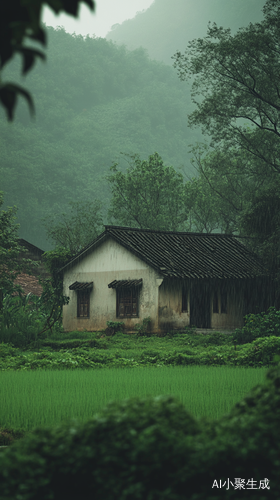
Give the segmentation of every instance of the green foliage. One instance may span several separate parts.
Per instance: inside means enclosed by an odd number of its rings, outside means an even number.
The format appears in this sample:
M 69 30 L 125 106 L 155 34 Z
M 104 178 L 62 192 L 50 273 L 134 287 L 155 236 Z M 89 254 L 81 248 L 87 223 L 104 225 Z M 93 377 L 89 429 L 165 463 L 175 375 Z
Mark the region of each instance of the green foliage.
M 31 122 L 25 103 L 19 100 L 15 120 L 12 126 L 6 121 L 0 107 L 0 139 L 1 159 L 0 166 L 1 188 L 5 193 L 6 204 L 17 206 L 21 237 L 43 249 L 52 249 L 41 221 L 47 214 L 57 220 L 57 214 L 68 213 L 70 201 L 92 201 L 96 195 L 101 201 L 106 214 L 111 196 L 106 178 L 111 164 L 119 161 L 121 151 L 134 152 L 146 159 L 152 151 L 159 151 L 166 165 L 173 165 L 176 170 L 183 164 L 189 169 L 188 143 L 198 141 L 198 135 L 185 128 L 185 117 L 189 109 L 190 98 L 185 93 L 173 69 L 150 59 L 142 48 L 131 52 L 101 38 L 71 35 L 62 28 L 45 28 L 48 40 L 48 62 L 45 66 L 39 61 L 24 83 L 28 87 L 36 102 L 36 121 Z M 21 84 L 20 61 L 16 60 L 3 69 L 3 79 Z
M 23 430 L 17 430 L 8 428 L 4 428 L 0 427 L 0 446 L 8 446 L 12 444 L 13 444 L 13 442 L 17 441 L 26 435 L 27 435 L 27 432 Z
M 143 335 L 147 335 L 150 336 L 151 334 L 151 318 L 149 317 L 147 317 L 143 319 L 142 323 L 139 323 L 134 326 L 136 326 L 137 334 L 141 336 Z
M 29 293 L 25 296 L 18 292 L 18 296 L 12 296 L 8 294 L 4 295 L 2 308 L 0 312 L 0 342 L 9 343 L 16 347 L 25 347 L 30 344 L 35 342 L 42 337 L 42 333 L 48 331 L 52 327 L 59 328 L 59 325 L 54 323 L 50 324 L 48 305 L 46 304 L 44 292 L 40 298 Z
M 98 333 L 82 339 L 76 334 L 74 338 L 67 338 L 67 334 L 62 333 L 60 341 L 55 329 L 52 339 L 42 339 L 38 345 L 30 343 L 23 357 L 19 351 L 13 351 L 10 355 L 5 347 L 0 367 L 4 370 L 9 369 L 15 370 L 46 369 L 63 369 L 67 367 L 71 369 L 112 367 L 167 366 L 186 366 L 190 365 L 209 366 L 221 366 L 268 367 L 274 364 L 274 355 L 280 350 L 280 338 L 273 336 L 263 338 L 267 341 L 262 343 L 262 338 L 258 338 L 251 343 L 237 346 L 235 337 L 218 333 L 209 335 L 173 335 L 162 338 L 143 335 L 129 335 L 121 333 L 119 327 L 115 327 L 118 333 L 113 336 L 105 338 Z M 46 328 L 45 333 L 51 333 Z M 39 354 L 43 348 L 43 355 Z M 41 333 L 38 337 L 45 336 Z
M 27 259 L 23 259 L 19 262 L 19 254 L 25 250 L 18 244 L 18 238 L 17 234 L 19 225 L 15 223 L 16 215 L 16 206 L 7 210 L 1 210 L 0 215 L 0 306 L 1 304 L 1 293 L 6 292 L 10 292 L 15 290 L 14 281 L 16 277 L 21 271 L 23 266 L 26 266 L 31 262 Z M 3 204 L 3 193 L 0 191 L 0 208 Z
M 268 273 L 279 275 L 280 258 L 279 253 L 279 172 L 280 135 L 278 118 L 279 112 L 279 98 L 278 91 L 279 83 L 280 53 L 278 45 L 280 31 L 278 3 L 268 0 L 263 8 L 264 19 L 260 22 L 239 29 L 236 34 L 231 34 L 231 30 L 220 27 L 215 23 L 209 25 L 206 37 L 190 41 L 184 55 L 178 51 L 174 57 L 180 80 L 192 79 L 192 99 L 197 108 L 189 116 L 190 126 L 201 126 L 203 133 L 209 136 L 211 140 L 209 152 L 202 159 L 201 148 L 193 148 L 196 167 L 200 175 L 187 186 L 192 202 L 190 214 L 196 226 L 201 230 L 211 231 L 219 229 L 228 233 L 237 232 L 242 235 L 258 238 L 249 244 L 264 260 Z
M 270 9 L 269 18 L 267 9 L 264 9 L 264 19 L 261 23 L 250 24 L 245 28 L 240 28 L 235 35 L 231 35 L 231 30 L 218 27 L 215 23 L 208 27 L 208 32 L 205 38 L 191 41 L 184 55 L 178 51 L 174 57 L 179 76 L 183 80 L 194 76 L 192 91 L 193 100 L 196 105 L 196 109 L 190 116 L 190 124 L 202 126 L 202 131 L 211 136 L 212 145 L 239 148 L 249 153 L 253 161 L 257 158 L 266 164 L 268 170 L 280 173 L 279 154 L 280 145 L 279 138 L 278 107 L 279 97 L 278 93 L 280 60 L 280 55 L 278 44 L 280 27 L 277 9 Z M 270 7 L 273 3 L 268 0 L 265 6 Z
M 269 489 L 261 489 L 260 498 L 277 500 L 280 494 L 279 479 L 279 464 L 280 442 L 279 438 L 280 378 L 279 368 L 268 372 L 266 383 L 257 386 L 226 415 L 218 420 L 196 419 L 185 410 L 182 404 L 172 397 L 167 396 L 145 399 L 132 399 L 109 405 L 95 417 L 86 423 L 73 422 L 54 428 L 38 429 L 0 455 L 0 470 L 1 492 L 3 500 L 19 497 L 23 500 L 39 498 L 45 500 L 52 498 L 68 499 L 75 498 L 110 500 L 114 498 L 125 500 L 136 498 L 140 500 L 148 499 L 185 500 L 187 495 L 190 500 L 216 500 L 224 496 L 219 489 L 213 488 L 214 481 L 235 481 L 234 477 L 243 478 L 245 486 L 241 496 L 249 500 L 257 493 L 249 489 L 248 482 L 252 477 L 257 487 L 267 478 Z M 236 498 L 236 491 L 230 487 L 225 498 Z
M 258 170 L 245 152 L 231 148 L 210 148 L 205 144 L 197 144 L 191 148 L 193 156 L 191 161 L 199 176 L 193 178 L 185 184 L 187 201 L 190 211 L 191 227 L 200 232 L 212 232 L 218 230 L 227 234 L 231 234 L 242 231 L 240 220 L 244 211 L 249 207 L 252 194 L 267 182 L 272 180 L 264 177 L 265 171 L 258 165 Z M 249 234 L 252 232 L 249 227 L 245 234 Z
M 49 279 L 44 280 L 43 285 L 43 292 L 41 296 L 41 301 L 47 313 L 46 323 L 44 328 L 40 333 L 50 330 L 52 333 L 52 329 L 57 323 L 61 324 L 63 305 L 68 304 L 69 300 L 69 297 L 63 295 L 63 276 L 60 270 L 70 259 L 72 256 L 71 252 L 67 249 L 63 248 L 56 248 L 55 250 L 46 252 L 43 254 L 48 270 L 53 276 Z
M 18 289 L 17 296 L 12 296 L 11 293 L 4 293 L 3 300 L 3 305 L 0 314 L 0 341 L 23 347 L 44 337 L 46 333 L 49 334 L 60 330 L 61 326 L 62 309 L 63 305 L 68 303 L 69 298 L 63 295 L 63 286 L 61 276 L 59 270 L 71 255 L 66 249 L 58 249 L 44 254 L 48 268 L 52 275 L 52 279 L 46 279 L 43 283 L 43 291 L 41 297 L 37 297 L 31 294 L 24 296 Z
M 93 0 L 59 0 L 54 2 L 51 0 L 32 0 L 27 2 L 23 0 L 14 0 L 12 3 L 4 5 L 3 2 L 0 6 L 0 71 L 15 54 L 20 54 L 23 60 L 22 69 L 22 74 L 25 75 L 33 66 L 37 58 L 45 59 L 44 53 L 36 48 L 28 47 L 24 45 L 26 38 L 46 46 L 46 36 L 41 24 L 41 10 L 44 3 L 57 13 L 64 11 L 77 17 L 78 13 L 78 9 L 80 1 L 85 2 L 93 11 L 95 5 Z M 34 107 L 31 95 L 23 88 L 17 85 L 10 83 L 2 84 L 0 79 L 0 101 L 6 110 L 7 114 L 9 120 L 13 120 L 13 116 L 18 94 L 23 96 L 29 104 L 30 111 L 34 114 Z
M 279 281 L 280 273 L 280 218 L 279 216 L 280 210 L 279 182 L 277 178 L 273 185 L 264 188 L 251 196 L 251 205 L 242 213 L 240 222 L 243 231 L 255 237 L 254 246 L 258 243 L 258 252 L 262 259 L 268 272 L 273 275 L 274 274 Z M 279 296 L 279 283 L 276 282 L 278 289 Z
M 273 336 L 280 336 L 280 311 L 275 309 L 275 307 L 270 307 L 267 312 L 263 312 L 259 314 L 250 314 L 245 317 L 245 325 L 241 329 L 237 329 L 232 336 L 233 340 L 240 344 L 248 343 L 258 338 Z
M 83 201 L 77 202 L 68 202 L 71 208 L 69 212 L 54 215 L 50 215 L 44 219 L 44 224 L 46 228 L 47 237 L 53 241 L 57 247 L 64 248 L 74 255 L 96 238 L 102 230 L 102 218 L 100 213 L 101 203 L 98 201 L 87 202 Z
M 113 335 L 117 333 L 118 332 L 123 332 L 125 324 L 124 322 L 119 322 L 107 321 L 107 327 L 111 330 Z
M 187 216 L 184 201 L 184 187 L 182 175 L 176 172 L 174 168 L 165 166 L 162 159 L 157 152 L 149 156 L 148 161 L 140 159 L 139 155 L 128 156 L 129 166 L 125 174 L 118 170 L 118 165 L 116 162 L 111 168 L 112 173 L 108 178 L 112 191 L 111 207 L 108 215 L 115 221 L 124 225 L 129 226 L 157 230 L 171 230 L 176 231 L 183 227 Z

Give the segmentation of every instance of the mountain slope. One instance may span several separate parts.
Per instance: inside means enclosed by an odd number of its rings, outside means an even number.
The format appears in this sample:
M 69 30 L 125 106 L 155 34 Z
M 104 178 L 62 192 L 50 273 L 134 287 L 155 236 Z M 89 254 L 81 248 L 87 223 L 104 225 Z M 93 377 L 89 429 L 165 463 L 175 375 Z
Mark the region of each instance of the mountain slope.
M 20 61 L 16 60 L 3 72 L 2 79 L 8 81 L 16 81 L 32 92 L 36 109 L 36 121 L 31 120 L 26 104 L 20 99 L 14 123 L 8 123 L 2 109 L 0 113 L 0 188 L 5 194 L 5 206 L 18 205 L 18 219 L 21 237 L 44 249 L 49 248 L 42 222 L 44 216 L 69 210 L 69 201 L 101 199 L 106 213 L 111 194 L 106 179 L 111 165 L 120 158 L 120 152 L 133 154 L 138 153 L 143 160 L 156 151 L 161 155 L 165 163 L 173 165 L 177 169 L 183 166 L 190 172 L 188 152 L 189 144 L 199 139 L 198 133 L 187 128 L 187 115 L 191 109 L 190 95 L 186 90 L 186 85 L 179 81 L 175 70 L 161 63 L 151 61 L 142 49 L 130 52 L 105 40 L 72 36 L 61 29 L 47 28 L 48 41 L 47 64 L 40 63 L 34 67 L 26 79 L 19 78 Z
M 120 25 L 115 25 L 111 31 L 106 35 L 106 39 L 111 40 L 120 45 L 125 44 L 129 50 L 133 50 L 141 46 L 147 50 L 150 57 L 162 61 L 168 64 L 172 64 L 172 56 L 177 50 L 184 51 L 189 40 L 206 36 L 208 22 L 215 22 L 219 25 L 236 31 L 240 27 L 245 26 L 252 22 L 259 22 L 262 18 L 262 8 L 266 0 L 175 0 L 171 3 L 167 0 L 156 0 L 146 11 L 138 13 L 133 19 L 127 20 Z

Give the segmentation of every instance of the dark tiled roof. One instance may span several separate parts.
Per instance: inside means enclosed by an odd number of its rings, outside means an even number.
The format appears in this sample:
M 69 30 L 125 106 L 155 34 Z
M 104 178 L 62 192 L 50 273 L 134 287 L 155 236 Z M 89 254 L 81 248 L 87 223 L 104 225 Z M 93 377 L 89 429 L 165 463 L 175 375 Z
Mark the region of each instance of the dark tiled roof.
M 41 257 L 43 255 L 44 251 L 40 249 L 36 246 L 32 244 L 21 238 L 17 240 L 19 244 L 20 245 L 24 247 L 28 250 L 34 255 L 37 255 Z
M 233 236 L 221 234 L 189 233 L 145 230 L 115 226 L 105 226 L 105 231 L 94 241 L 73 258 L 63 269 L 75 264 L 110 237 L 158 271 L 163 277 L 180 278 L 250 278 L 266 274 L 257 256 L 250 252 L 238 239 Z
M 108 284 L 108 288 L 120 288 L 118 287 L 127 288 L 136 287 L 141 286 L 143 282 L 142 277 L 141 279 L 135 280 L 115 280 Z
M 93 288 L 93 282 L 77 282 L 77 281 L 70 285 L 69 288 L 71 290 L 88 290 Z

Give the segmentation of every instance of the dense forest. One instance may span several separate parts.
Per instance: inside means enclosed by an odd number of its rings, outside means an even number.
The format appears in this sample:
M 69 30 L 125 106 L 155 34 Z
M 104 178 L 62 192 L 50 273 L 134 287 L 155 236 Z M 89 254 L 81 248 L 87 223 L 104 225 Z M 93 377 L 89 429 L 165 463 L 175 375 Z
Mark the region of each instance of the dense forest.
M 184 51 L 189 41 L 193 39 L 206 36 L 208 22 L 215 22 L 220 26 L 231 29 L 234 34 L 240 27 L 246 26 L 251 22 L 258 22 L 263 18 L 262 9 L 266 0 L 173 0 L 172 4 L 167 0 L 155 0 L 147 10 L 140 12 L 132 19 L 127 20 L 121 24 L 115 24 L 105 38 L 124 45 L 131 50 L 140 47 L 146 48 L 151 58 L 162 61 L 170 65 L 172 64 L 172 56 L 177 50 Z
M 184 3 L 180 0 L 168 11 L 167 1 L 154 2 L 148 10 L 122 25 L 135 24 L 135 41 L 137 32 L 136 23 L 145 19 L 146 47 L 131 51 L 108 40 L 67 34 L 62 28 L 47 28 L 48 47 L 46 64 L 39 62 L 23 83 L 33 95 L 36 107 L 36 120 L 31 120 L 26 102 L 20 101 L 14 122 L 8 124 L 3 109 L 0 116 L 0 190 L 4 192 L 5 206 L 17 205 L 21 237 L 44 249 L 52 248 L 51 241 L 74 252 L 102 230 L 102 223 L 113 223 L 153 229 L 165 229 L 212 232 L 216 231 L 257 238 L 250 243 L 253 249 L 259 241 L 262 256 L 270 256 L 269 268 L 274 270 L 280 268 L 279 237 L 279 171 L 279 56 L 277 46 L 279 37 L 277 5 L 269 0 L 262 14 L 263 0 L 249 0 L 245 3 L 216 0 Z M 174 54 L 175 69 L 161 61 L 151 60 L 147 54 L 157 44 L 149 41 L 149 33 L 167 43 L 169 52 L 178 33 L 199 36 L 199 26 L 207 27 L 207 21 L 213 18 L 219 23 L 208 29 L 207 38 L 195 39 Z M 1 75 L 7 81 L 21 82 L 19 60 L 15 59 Z M 158 12 L 157 21 L 150 30 L 150 12 Z M 259 24 L 248 24 L 264 15 L 265 19 Z M 168 37 L 162 31 L 168 19 L 169 23 Z M 218 27 L 223 22 L 234 31 Z M 236 28 L 247 25 L 242 31 Z
M 113 163 L 118 160 L 120 153 L 138 154 L 144 158 L 156 151 L 160 153 L 165 163 L 173 165 L 177 169 L 183 167 L 187 173 L 191 171 L 188 152 L 190 144 L 199 138 L 199 133 L 189 130 L 186 118 L 192 107 L 190 97 L 185 85 L 178 80 L 175 70 L 159 62 L 151 61 L 143 49 L 129 51 L 103 39 L 69 35 L 62 29 L 47 28 L 48 47 L 46 64 L 39 61 L 26 78 L 20 77 L 20 60 L 14 60 L 3 73 L 3 79 L 19 82 L 30 90 L 34 99 L 36 110 L 35 120 L 31 120 L 26 103 L 20 97 L 14 122 L 8 124 L 3 110 L 0 111 L 0 190 L 4 191 L 5 206 L 17 205 L 21 237 L 44 249 L 50 248 L 41 218 L 68 210 L 70 201 L 92 201 L 99 199 L 103 203 L 105 221 L 110 195 L 110 189 L 105 177 Z

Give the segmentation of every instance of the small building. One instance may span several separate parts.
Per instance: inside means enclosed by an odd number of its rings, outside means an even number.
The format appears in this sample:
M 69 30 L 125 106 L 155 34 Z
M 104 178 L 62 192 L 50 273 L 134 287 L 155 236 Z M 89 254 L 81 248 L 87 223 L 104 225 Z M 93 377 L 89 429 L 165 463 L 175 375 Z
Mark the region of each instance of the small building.
M 264 289 L 263 284 L 264 270 L 257 256 L 253 254 L 235 237 L 228 235 L 144 230 L 114 226 L 105 226 L 105 231 L 94 241 L 68 262 L 61 270 L 63 274 L 64 294 L 70 298 L 69 303 L 63 308 L 63 326 L 66 331 L 76 330 L 99 331 L 106 328 L 107 321 L 121 321 L 125 323 L 125 331 L 130 332 L 135 331 L 135 325 L 142 322 L 144 318 L 150 317 L 152 332 L 157 333 L 192 326 L 202 329 L 229 330 L 242 326 L 244 314 L 255 312 L 263 306 Z
M 40 249 L 36 246 L 30 243 L 23 239 L 18 239 L 18 243 L 24 249 L 19 254 L 19 260 L 28 259 L 33 262 L 28 265 L 31 267 L 32 274 L 29 273 L 24 270 L 19 274 L 17 276 L 13 282 L 21 287 L 25 295 L 31 293 L 37 296 L 41 296 L 43 289 L 42 285 L 39 281 L 39 277 L 45 279 L 43 278 L 48 278 L 52 275 L 46 270 L 44 263 L 43 258 L 44 251 Z

